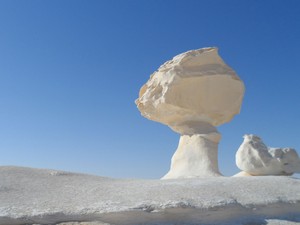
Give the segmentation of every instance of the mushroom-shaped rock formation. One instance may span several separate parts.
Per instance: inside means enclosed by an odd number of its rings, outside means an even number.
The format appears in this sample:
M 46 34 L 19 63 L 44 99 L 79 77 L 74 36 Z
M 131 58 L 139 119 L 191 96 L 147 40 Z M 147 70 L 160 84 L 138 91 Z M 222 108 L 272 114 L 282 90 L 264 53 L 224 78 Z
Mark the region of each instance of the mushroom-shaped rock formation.
M 221 176 L 218 167 L 218 146 L 221 136 L 215 127 L 231 120 L 235 114 L 239 114 L 244 92 L 244 84 L 237 75 L 219 56 L 217 48 L 212 47 L 189 51 L 176 56 L 159 67 L 158 71 L 154 72 L 148 81 L 141 89 L 136 104 L 142 115 L 149 119 L 168 125 L 173 130 L 181 135 L 178 147 L 172 159 L 170 171 L 162 179 Z
M 236 154 L 236 163 L 239 169 L 240 169 L 248 174 L 255 176 L 266 175 L 291 175 L 294 173 L 300 173 L 300 161 L 299 157 L 297 153 L 294 149 L 290 148 L 270 148 L 265 145 L 260 137 L 253 135 L 245 135 L 244 140 L 242 144 L 239 148 Z

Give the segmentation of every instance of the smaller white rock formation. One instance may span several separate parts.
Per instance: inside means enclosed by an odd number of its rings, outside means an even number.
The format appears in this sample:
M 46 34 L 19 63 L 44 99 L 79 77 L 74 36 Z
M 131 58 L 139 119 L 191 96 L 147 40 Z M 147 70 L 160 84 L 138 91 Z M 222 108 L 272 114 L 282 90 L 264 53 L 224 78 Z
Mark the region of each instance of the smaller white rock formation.
M 235 115 L 239 113 L 244 93 L 244 85 L 234 70 L 227 66 L 218 54 L 218 48 L 211 47 L 186 52 L 176 56 L 159 67 L 158 71 L 154 72 L 148 81 L 140 90 L 139 97 L 136 101 L 137 106 L 143 116 L 147 118 L 167 125 L 173 130 L 181 135 L 178 147 L 172 159 L 170 171 L 162 179 L 202 177 L 212 177 L 221 175 L 218 168 L 218 146 L 221 136 L 215 127 L 230 121 Z
M 250 134 L 252 135 L 245 135 L 244 140 L 242 144 L 239 148 L 236 154 L 236 163 L 239 169 L 246 173 L 240 173 L 235 176 L 242 176 L 245 174 L 256 176 L 265 175 L 291 175 L 294 173 L 300 173 L 300 160 L 298 155 L 296 151 L 292 148 L 269 148 L 265 145 L 260 137 Z

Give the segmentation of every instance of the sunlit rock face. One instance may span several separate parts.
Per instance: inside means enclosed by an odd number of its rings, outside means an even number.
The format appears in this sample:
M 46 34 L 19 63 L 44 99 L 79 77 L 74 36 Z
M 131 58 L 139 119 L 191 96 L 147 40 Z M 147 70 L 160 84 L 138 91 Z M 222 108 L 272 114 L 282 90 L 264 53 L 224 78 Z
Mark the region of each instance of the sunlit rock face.
M 204 48 L 186 52 L 176 56 L 159 67 L 158 71 L 154 72 L 146 84 L 141 89 L 136 103 L 143 116 L 149 119 L 168 125 L 177 132 L 184 133 L 185 129 L 182 130 L 178 127 L 190 126 L 185 123 L 192 124 L 195 122 L 207 123 L 216 126 L 220 125 L 231 120 L 235 114 L 239 114 L 244 92 L 244 84 L 230 67 L 225 64 L 218 54 L 218 48 Z
M 295 149 L 289 148 L 270 148 L 265 145 L 260 137 L 253 135 L 245 135 L 244 140 L 242 144 L 239 148 L 236 154 L 236 163 L 239 169 L 251 175 L 259 176 L 262 175 L 291 175 L 294 173 L 300 173 L 300 160 L 298 155 Z
M 218 168 L 218 144 L 221 137 L 215 127 L 231 120 L 233 116 L 239 113 L 244 93 L 244 84 L 237 75 L 219 56 L 217 48 L 205 48 L 186 52 L 176 56 L 159 67 L 158 71 L 154 72 L 148 81 L 141 89 L 136 104 L 142 115 L 149 119 L 168 125 L 173 130 L 181 135 L 178 148 L 172 159 L 171 169 L 164 179 L 198 177 L 207 177 L 220 175 Z

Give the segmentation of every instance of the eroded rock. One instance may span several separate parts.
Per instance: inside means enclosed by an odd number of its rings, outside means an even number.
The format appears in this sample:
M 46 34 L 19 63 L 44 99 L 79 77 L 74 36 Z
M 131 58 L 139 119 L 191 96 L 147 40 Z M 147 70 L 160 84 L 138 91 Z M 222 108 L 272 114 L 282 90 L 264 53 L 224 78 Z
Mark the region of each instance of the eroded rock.
M 252 135 L 245 135 L 244 140 L 242 144 L 239 148 L 236 154 L 236 163 L 239 169 L 251 175 L 259 176 L 262 175 L 291 175 L 294 173 L 300 173 L 300 160 L 298 155 L 294 148 L 270 148 L 265 145 L 260 137 L 250 134 Z
M 169 126 L 179 133 L 184 133 L 185 129 L 181 130 L 179 127 L 188 126 L 196 122 L 207 123 L 216 126 L 220 125 L 231 120 L 233 116 L 239 114 L 244 92 L 244 85 L 235 72 L 228 66 L 225 63 L 218 54 L 218 48 L 205 48 L 186 52 L 176 56 L 159 67 L 158 71 L 154 72 L 148 81 L 141 89 L 136 103 L 143 116 L 149 119 L 165 124 Z
M 179 146 L 172 159 L 171 168 L 165 179 L 177 178 L 204 177 L 215 176 L 220 175 L 217 158 L 218 150 L 218 144 L 221 136 L 215 127 L 231 120 L 233 116 L 239 113 L 244 93 L 244 84 L 237 75 L 221 58 L 218 54 L 218 48 L 204 48 L 186 52 L 176 56 L 159 67 L 158 71 L 154 72 L 148 81 L 140 90 L 139 97 L 136 101 L 137 106 L 143 116 L 147 118 L 167 125 L 173 130 L 181 135 Z

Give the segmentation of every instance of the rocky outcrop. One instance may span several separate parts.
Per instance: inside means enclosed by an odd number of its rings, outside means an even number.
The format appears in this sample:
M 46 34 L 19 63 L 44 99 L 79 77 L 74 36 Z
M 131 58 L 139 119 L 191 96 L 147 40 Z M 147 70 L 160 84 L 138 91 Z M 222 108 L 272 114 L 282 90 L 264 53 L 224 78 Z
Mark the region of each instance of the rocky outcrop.
M 253 135 L 245 135 L 244 140 L 242 144 L 239 148 L 236 154 L 236 163 L 239 169 L 240 169 L 248 174 L 257 176 L 264 175 L 291 175 L 294 173 L 300 173 L 300 160 L 298 155 L 294 148 L 270 148 L 265 145 L 260 137 Z
M 179 129 L 185 126 L 193 125 L 192 122 L 197 122 L 206 123 L 217 126 L 230 121 L 234 115 L 239 113 L 243 97 L 244 89 L 243 83 L 232 69 L 224 63 L 224 61 L 219 57 L 217 48 L 204 48 L 202 49 L 189 51 L 176 56 L 171 60 L 163 64 L 157 71 L 153 73 L 148 81 L 141 89 L 136 103 L 143 116 L 149 119 L 168 125 L 177 132 L 184 134 L 185 130 Z
M 171 169 L 164 179 L 170 178 L 206 177 L 220 175 L 217 159 L 218 151 L 218 144 L 221 137 L 215 127 L 231 120 L 233 116 L 239 113 L 244 93 L 244 84 L 237 75 L 221 58 L 218 54 L 218 48 L 205 48 L 186 52 L 176 56 L 171 60 L 163 64 L 157 71 L 153 73 L 148 81 L 140 90 L 139 97 L 136 101 L 137 106 L 143 116 L 147 118 L 167 125 L 173 130 L 181 135 L 178 148 L 172 159 Z

